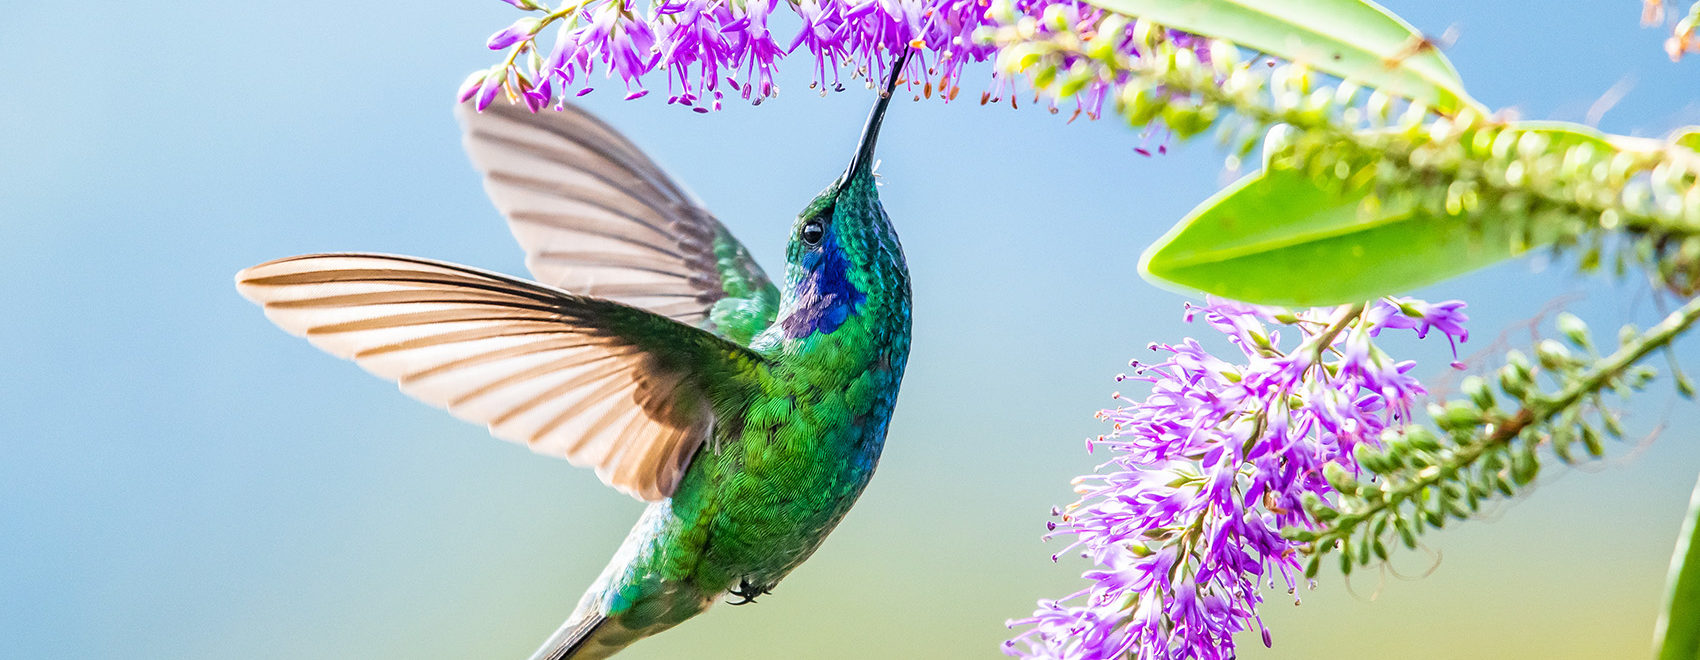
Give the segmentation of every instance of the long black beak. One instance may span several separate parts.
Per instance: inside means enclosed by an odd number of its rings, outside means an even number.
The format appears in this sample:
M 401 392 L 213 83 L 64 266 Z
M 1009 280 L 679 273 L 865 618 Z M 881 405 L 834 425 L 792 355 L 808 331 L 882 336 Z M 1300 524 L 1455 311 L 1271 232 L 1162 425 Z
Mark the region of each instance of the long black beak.
M 861 176 L 871 175 L 874 162 L 875 147 L 883 119 L 898 82 L 898 78 L 910 55 L 910 50 L 907 49 L 895 60 L 885 87 L 870 114 L 861 136 L 857 150 L 840 181 L 841 186 Z

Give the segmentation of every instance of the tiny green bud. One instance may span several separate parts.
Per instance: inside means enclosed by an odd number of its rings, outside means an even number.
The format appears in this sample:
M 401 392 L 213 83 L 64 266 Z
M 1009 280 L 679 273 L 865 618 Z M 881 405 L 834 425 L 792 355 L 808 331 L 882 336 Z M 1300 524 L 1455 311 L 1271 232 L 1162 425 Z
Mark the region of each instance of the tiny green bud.
M 1628 385 L 1632 388 L 1638 390 L 1642 389 L 1656 377 L 1657 370 L 1649 365 L 1637 365 L 1629 371 L 1627 375 Z
M 1077 60 L 1071 66 L 1058 87 L 1057 91 L 1058 97 L 1066 97 L 1074 95 L 1083 89 L 1096 78 L 1085 60 Z
M 1590 425 L 1583 424 L 1580 427 L 1582 439 L 1586 448 L 1590 455 L 1597 457 L 1602 456 L 1604 452 L 1603 443 L 1597 431 Z
M 1591 350 L 1591 343 L 1589 339 L 1587 326 L 1580 318 L 1568 312 L 1563 312 L 1558 315 L 1555 320 L 1558 330 L 1574 345 L 1585 350 Z
M 1442 449 L 1438 437 L 1425 425 L 1411 425 L 1404 430 L 1404 436 L 1413 448 L 1427 452 L 1434 452 Z
M 1442 415 L 1435 420 L 1442 429 L 1450 430 L 1474 427 L 1482 422 L 1483 418 L 1480 410 L 1467 402 L 1459 401 L 1454 401 L 1447 404 Z
M 1515 492 L 1509 479 L 1507 479 L 1503 472 L 1495 472 L 1492 476 L 1493 486 L 1503 495 L 1509 497 L 1514 496 Z
M 1348 495 L 1356 494 L 1358 487 L 1357 483 L 1342 467 L 1335 463 L 1327 463 L 1323 469 L 1323 475 L 1330 486 L 1338 492 Z
M 1695 387 L 1692 381 L 1687 377 L 1686 373 L 1673 367 L 1673 376 L 1676 389 L 1679 395 L 1686 399 L 1693 399 L 1695 396 Z
M 1144 18 L 1135 19 L 1132 40 L 1136 46 L 1143 46 L 1142 50 L 1149 51 L 1156 43 L 1164 38 L 1162 27 Z
M 1130 85 L 1124 88 L 1122 96 L 1123 106 L 1122 112 L 1130 124 L 1135 127 L 1143 127 L 1149 125 L 1162 111 L 1165 104 L 1163 100 L 1159 98 L 1159 93 L 1149 86 L 1145 85 Z
M 1502 390 L 1513 397 L 1520 400 L 1524 399 L 1532 384 L 1528 372 L 1520 370 L 1512 365 L 1504 365 L 1497 372 L 1499 384 Z
M 1495 405 L 1494 398 L 1484 379 L 1478 376 L 1472 375 L 1464 378 L 1460 385 L 1460 391 L 1470 398 L 1473 403 L 1480 409 L 1492 409 Z
M 1219 111 L 1215 104 L 1192 105 L 1171 101 L 1162 110 L 1163 123 L 1174 131 L 1179 138 L 1186 139 L 1204 131 L 1214 123 Z
M 1636 340 L 1641 334 L 1639 329 L 1633 324 L 1626 324 L 1619 328 L 1618 339 L 1620 345 L 1630 343 Z
M 1360 466 L 1373 473 L 1385 473 L 1389 471 L 1385 458 L 1381 453 L 1377 451 L 1367 443 L 1360 443 L 1353 450 L 1354 457 Z
M 1562 343 L 1552 339 L 1542 339 L 1535 348 L 1537 359 L 1542 367 L 1551 370 L 1559 369 L 1570 365 L 1573 359 L 1568 350 Z
M 1534 452 L 1533 443 L 1523 441 L 1513 455 L 1511 467 L 1511 476 L 1516 485 L 1521 486 L 1526 485 L 1533 481 L 1539 471 L 1539 462 Z
M 1037 72 L 1033 74 L 1032 83 L 1035 88 L 1048 88 L 1056 79 L 1058 72 L 1058 67 L 1054 64 L 1047 61 Z M 1053 8 L 1059 5 L 1052 5 Z
M 1514 349 L 1506 352 L 1506 364 L 1518 370 L 1521 377 L 1528 378 L 1531 374 L 1533 365 L 1526 354 L 1519 350 Z
M 1608 410 L 1602 410 L 1600 415 L 1601 423 L 1605 429 L 1613 438 L 1623 438 L 1623 429 L 1617 416 Z
M 1417 544 L 1414 531 L 1410 523 L 1403 517 L 1394 518 L 1395 528 L 1403 544 L 1408 548 L 1415 548 Z
M 1576 438 L 1573 427 L 1562 423 L 1553 428 L 1552 432 L 1549 436 L 1553 451 L 1564 463 L 1569 464 L 1573 463 L 1574 459 L 1571 453 L 1571 446 Z

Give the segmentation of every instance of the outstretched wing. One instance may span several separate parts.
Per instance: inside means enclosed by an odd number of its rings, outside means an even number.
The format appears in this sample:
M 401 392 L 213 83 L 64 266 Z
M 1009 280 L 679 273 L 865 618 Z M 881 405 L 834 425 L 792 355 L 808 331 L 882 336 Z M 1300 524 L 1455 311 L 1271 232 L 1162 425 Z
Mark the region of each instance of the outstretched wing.
M 701 204 L 621 134 L 577 107 L 533 113 L 521 105 L 498 103 L 481 113 L 464 103 L 456 109 L 464 130 L 464 144 L 476 168 L 484 175 L 485 189 L 527 255 L 527 266 L 539 281 L 572 292 L 627 303 L 709 331 L 743 345 L 772 323 L 778 304 L 778 291 L 744 248 Z
M 619 490 L 650 502 L 670 496 L 697 448 L 711 436 L 714 415 L 710 401 L 729 398 L 763 360 L 757 354 L 706 332 L 628 305 L 566 293 L 554 288 L 464 266 L 407 257 L 367 254 L 324 254 L 278 259 L 240 272 L 237 288 L 282 328 L 399 385 L 404 392 L 466 420 L 486 424 L 493 435 L 595 469 L 600 479 Z

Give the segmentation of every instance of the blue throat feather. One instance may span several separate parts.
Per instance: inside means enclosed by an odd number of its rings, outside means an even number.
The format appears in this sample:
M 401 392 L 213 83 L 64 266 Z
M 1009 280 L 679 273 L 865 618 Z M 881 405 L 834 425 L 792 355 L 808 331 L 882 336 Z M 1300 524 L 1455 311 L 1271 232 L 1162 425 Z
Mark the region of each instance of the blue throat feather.
M 828 230 L 818 250 L 805 253 L 801 263 L 807 274 L 796 283 L 793 292 L 798 303 L 796 311 L 782 319 L 782 327 L 787 338 L 798 339 L 814 333 L 830 334 L 836 330 L 853 314 L 857 314 L 867 297 L 851 281 L 848 275 L 851 265 L 838 243 L 835 233 Z

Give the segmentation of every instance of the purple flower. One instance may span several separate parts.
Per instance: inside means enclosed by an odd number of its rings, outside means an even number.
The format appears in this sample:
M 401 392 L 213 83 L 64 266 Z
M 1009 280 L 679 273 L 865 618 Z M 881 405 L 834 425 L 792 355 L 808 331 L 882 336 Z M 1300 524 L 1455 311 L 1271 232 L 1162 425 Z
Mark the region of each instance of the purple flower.
M 669 92 L 667 101 L 695 108 L 700 100 L 719 108 L 723 85 L 756 104 L 778 92 L 772 81 L 781 59 L 806 52 L 819 90 L 843 89 L 842 72 L 847 68 L 870 83 L 883 82 L 900 52 L 913 51 L 905 72 L 906 89 L 931 97 L 935 91 L 947 101 L 958 95 L 960 74 L 968 63 L 989 61 L 997 49 L 975 36 L 977 30 L 999 24 L 991 15 L 1004 10 L 986 0 L 819 0 L 726 2 L 722 0 L 655 0 L 647 7 L 622 0 L 587 0 L 575 8 L 523 19 L 493 35 L 487 44 L 494 49 L 512 49 L 506 68 L 520 74 L 525 49 L 540 49 L 534 35 L 552 23 L 560 23 L 555 42 L 539 67 L 520 76 L 494 76 L 498 81 L 530 80 L 535 86 L 514 94 L 545 89 L 542 83 L 554 79 L 548 99 L 560 99 L 591 84 L 590 74 L 602 67 L 605 76 L 619 75 L 633 99 L 647 89 L 646 77 L 658 73 Z M 1102 10 L 1071 0 L 1013 0 L 1005 18 L 1054 16 L 1067 26 L 1092 27 L 1106 14 Z M 1098 117 L 1116 81 L 1093 80 L 1074 93 L 1077 113 Z M 794 35 L 777 37 L 770 28 L 770 15 L 781 6 L 795 10 L 802 23 Z M 1007 95 L 1014 104 L 1014 82 L 995 74 L 981 102 L 999 102 Z M 1131 25 L 1121 29 L 1125 49 L 1134 53 Z M 503 0 L 524 10 L 541 7 L 530 0 Z M 1043 33 L 1054 30 L 1056 23 L 1041 20 L 1036 29 Z M 1198 39 L 1178 33 L 1186 46 Z
M 532 17 L 526 17 L 519 20 L 502 30 L 492 35 L 487 42 L 487 48 L 494 50 L 502 50 L 510 47 L 517 43 L 530 40 L 541 26 L 540 20 Z
M 1419 338 L 1426 337 L 1430 329 L 1439 329 L 1453 345 L 1453 352 L 1456 357 L 1456 343 L 1467 342 L 1468 332 L 1463 325 L 1469 319 L 1461 310 L 1466 306 L 1463 301 L 1453 300 L 1432 304 L 1408 298 L 1377 302 L 1377 311 L 1387 315 L 1384 328 L 1414 328 Z
M 1003 647 L 1007 654 L 1031 658 L 1179 660 L 1233 659 L 1235 634 L 1256 628 L 1267 645 L 1271 637 L 1257 614 L 1264 598 L 1259 585 L 1281 583 L 1294 595 L 1302 578 L 1303 545 L 1281 535 L 1282 528 L 1317 528 L 1303 503 L 1308 496 L 1325 499 L 1333 492 L 1322 472 L 1329 463 L 1357 472 L 1353 449 L 1360 443 L 1376 444 L 1383 430 L 1407 420 L 1414 399 L 1426 392 L 1410 374 L 1412 362 L 1392 360 L 1370 341 L 1384 327 L 1427 329 L 1388 321 L 1408 308 L 1450 337 L 1463 336 L 1461 304 L 1404 301 L 1289 313 L 1214 299 L 1204 306 L 1186 308 L 1187 321 L 1199 315 L 1241 353 L 1231 361 L 1214 356 L 1195 339 L 1151 346 L 1166 357 L 1154 366 L 1134 362 L 1135 374 L 1117 379 L 1148 382 L 1150 393 L 1137 403 L 1116 395 L 1125 405 L 1098 413 L 1113 429 L 1088 444 L 1109 449 L 1113 456 L 1100 471 L 1076 480 L 1080 499 L 1060 512 L 1047 537 L 1069 537 L 1066 552 L 1077 551 L 1098 567 L 1086 573 L 1088 587 L 1059 601 L 1041 601 L 1032 616 L 1008 622 L 1021 631 Z M 1297 341 L 1284 346 L 1275 323 L 1289 325 Z

